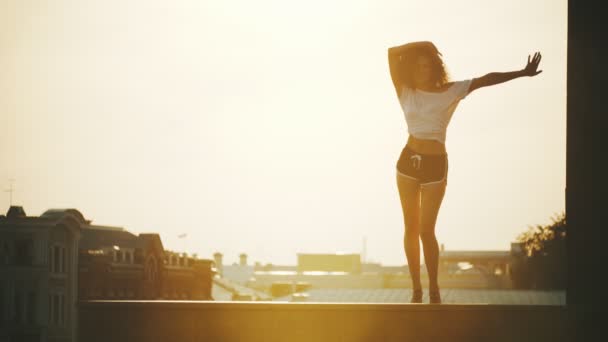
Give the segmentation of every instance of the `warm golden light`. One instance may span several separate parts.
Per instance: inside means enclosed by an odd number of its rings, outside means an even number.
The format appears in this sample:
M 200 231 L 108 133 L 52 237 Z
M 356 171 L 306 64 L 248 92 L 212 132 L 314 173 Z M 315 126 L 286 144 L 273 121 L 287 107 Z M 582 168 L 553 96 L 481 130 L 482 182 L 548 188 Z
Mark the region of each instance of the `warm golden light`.
M 96 224 L 120 226 L 134 232 L 160 232 L 165 248 L 208 257 L 221 250 L 227 264 L 238 261 L 239 253 L 247 253 L 253 262 L 295 265 L 297 252 L 361 252 L 361 239 L 365 235 L 367 260 L 393 266 L 407 263 L 402 247 L 403 219 L 394 175 L 396 161 L 407 138 L 407 127 L 392 87 L 386 57 L 387 47 L 415 40 L 431 40 L 439 47 L 453 80 L 524 68 L 528 53 L 543 51 L 543 73 L 535 78 L 524 78 L 478 91 L 461 102 L 449 126 L 446 144 L 450 162 L 448 185 L 436 227 L 438 241 L 449 249 L 508 250 L 510 242 L 530 224 L 541 224 L 564 207 L 566 138 L 566 1 L 540 1 L 248 1 L 54 1 L 52 6 L 17 0 L 1 2 L 0 11 L 0 186 L 8 188 L 8 178 L 15 178 L 12 202 L 23 206 L 28 214 L 37 215 L 50 208 L 75 207 Z M 6 213 L 10 196 L 1 198 Z

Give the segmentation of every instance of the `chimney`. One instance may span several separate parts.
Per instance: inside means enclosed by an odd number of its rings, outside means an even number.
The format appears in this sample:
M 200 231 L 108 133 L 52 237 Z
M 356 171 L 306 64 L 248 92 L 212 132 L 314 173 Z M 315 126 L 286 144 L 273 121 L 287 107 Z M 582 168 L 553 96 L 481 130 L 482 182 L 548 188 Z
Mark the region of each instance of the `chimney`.
M 243 253 L 239 255 L 240 261 L 240 266 L 247 266 L 247 254 Z
M 216 272 L 218 273 L 215 273 L 221 277 L 223 276 L 222 256 L 224 256 L 221 253 L 217 252 L 213 254 L 215 264 Z
M 7 214 L 7 218 L 23 218 L 27 216 L 22 206 L 11 206 L 8 211 Z

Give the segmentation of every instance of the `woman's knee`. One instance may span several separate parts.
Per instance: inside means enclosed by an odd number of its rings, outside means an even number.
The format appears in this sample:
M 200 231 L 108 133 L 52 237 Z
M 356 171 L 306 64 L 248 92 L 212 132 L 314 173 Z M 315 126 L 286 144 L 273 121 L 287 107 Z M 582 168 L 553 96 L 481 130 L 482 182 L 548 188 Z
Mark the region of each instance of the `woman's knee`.
M 412 241 L 419 241 L 420 237 L 420 232 L 417 227 L 413 227 L 407 228 L 406 226 L 405 231 L 403 235 L 403 241 L 407 243 L 407 242 Z
M 436 241 L 436 236 L 434 230 L 427 230 L 425 231 L 421 231 L 420 233 L 420 237 L 423 243 L 432 242 Z
M 416 228 L 406 228 L 405 232 L 404 237 L 405 240 L 418 239 L 420 235 L 420 233 L 418 229 Z

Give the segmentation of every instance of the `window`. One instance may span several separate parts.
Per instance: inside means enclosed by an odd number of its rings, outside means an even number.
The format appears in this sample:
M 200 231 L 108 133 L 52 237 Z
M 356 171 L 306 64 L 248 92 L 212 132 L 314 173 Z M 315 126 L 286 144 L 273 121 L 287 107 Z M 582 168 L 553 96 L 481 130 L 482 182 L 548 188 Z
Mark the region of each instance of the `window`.
M 58 246 L 53 246 L 54 254 L 54 266 L 52 272 L 54 273 L 58 273 L 59 271 L 59 265 L 60 261 L 59 248 Z
M 66 312 L 65 307 L 66 309 L 65 302 L 65 293 L 49 293 L 49 317 L 48 321 L 50 325 L 61 326 L 65 325 Z
M 52 321 L 54 325 L 59 325 L 59 318 L 60 312 L 59 303 L 59 299 L 58 294 L 53 294 L 52 297 L 52 301 L 53 313 L 52 315 L 53 319 Z
M 5 312 L 5 304 L 4 297 L 5 299 L 4 289 L 4 285 L 1 281 L 0 283 L 0 322 L 4 322 L 5 318 L 4 314 Z
M 65 319 L 66 315 L 65 310 L 65 294 L 62 293 L 58 295 L 60 299 L 60 325 L 63 326 L 64 326 Z
M 19 239 L 21 240 L 16 240 L 15 245 L 15 260 L 17 265 L 32 265 L 33 261 L 33 239 Z
M 156 260 L 154 257 L 150 257 L 147 262 L 145 270 L 146 274 L 146 279 L 149 281 L 155 281 L 157 276 L 157 265 Z
M 15 323 L 20 323 L 22 322 L 23 310 L 23 306 L 22 293 L 20 292 L 16 292 L 14 296 L 14 302 L 13 300 L 14 306 L 14 311 L 13 309 L 14 314 L 13 318 Z
M 50 293 L 48 296 L 48 324 L 51 325 L 53 321 L 53 305 L 52 296 Z
M 8 265 L 10 262 L 10 257 L 8 241 L 2 241 L 2 243 L 0 247 L 0 264 Z
M 65 247 L 57 245 L 52 245 L 49 250 L 49 265 L 51 273 L 67 273 L 67 251 Z
M 60 247 L 61 259 L 61 273 L 67 273 L 67 269 L 66 267 L 67 261 L 66 263 L 67 255 L 65 247 Z
M 37 305 L 36 301 L 37 297 L 36 292 L 32 291 L 31 290 L 28 294 L 27 301 L 27 311 L 26 316 L 28 325 L 29 324 L 33 324 L 37 323 L 36 319 L 37 315 Z

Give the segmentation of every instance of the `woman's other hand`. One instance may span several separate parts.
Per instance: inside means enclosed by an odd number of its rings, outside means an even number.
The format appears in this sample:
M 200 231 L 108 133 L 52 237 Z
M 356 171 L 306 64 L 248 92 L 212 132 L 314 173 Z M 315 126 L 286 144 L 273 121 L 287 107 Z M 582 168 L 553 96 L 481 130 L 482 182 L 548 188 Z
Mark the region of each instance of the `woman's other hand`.
M 536 52 L 533 57 L 531 61 L 530 59 L 530 55 L 528 55 L 528 61 L 526 66 L 523 70 L 524 77 L 525 76 L 535 76 L 542 72 L 542 70 L 540 70 L 536 71 L 541 59 L 541 55 L 540 52 Z

